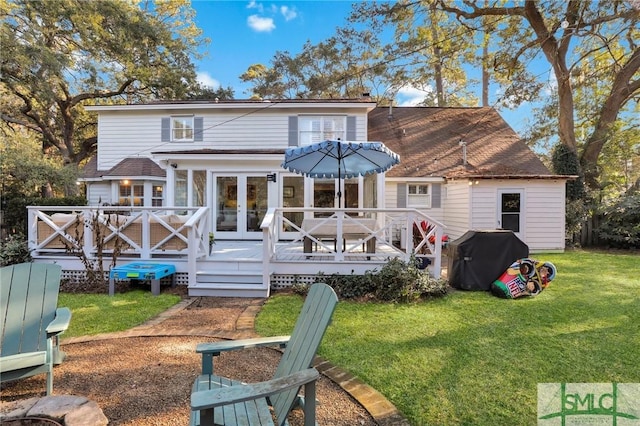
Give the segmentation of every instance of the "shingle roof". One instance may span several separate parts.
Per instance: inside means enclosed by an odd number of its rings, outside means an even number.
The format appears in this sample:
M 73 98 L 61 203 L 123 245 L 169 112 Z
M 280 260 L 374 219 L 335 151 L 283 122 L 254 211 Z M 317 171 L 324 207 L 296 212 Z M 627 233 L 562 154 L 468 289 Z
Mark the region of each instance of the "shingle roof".
M 488 107 L 468 108 L 398 107 L 378 107 L 369 113 L 368 119 L 369 133 L 367 138 L 371 141 L 381 141 L 400 156 L 401 163 L 387 172 L 387 177 L 416 177 L 443 176 L 447 178 L 482 177 L 550 177 L 551 172 L 494 109 Z M 465 142 L 467 163 L 463 165 L 463 148 L 459 142 Z
M 137 158 L 126 158 L 119 163 L 107 172 L 104 176 L 120 177 L 121 176 L 139 176 L 162 177 L 166 177 L 166 172 L 162 169 L 154 162 L 148 158 L 135 157 Z
M 95 155 L 89 159 L 87 163 L 83 166 L 79 177 L 86 179 L 93 179 L 101 177 L 103 173 L 97 171 L 97 155 Z
M 107 171 L 98 171 L 96 157 L 92 157 L 83 168 L 82 177 L 86 179 L 104 177 L 136 177 L 140 176 L 149 177 L 166 177 L 166 172 L 150 159 L 145 157 L 126 158 Z

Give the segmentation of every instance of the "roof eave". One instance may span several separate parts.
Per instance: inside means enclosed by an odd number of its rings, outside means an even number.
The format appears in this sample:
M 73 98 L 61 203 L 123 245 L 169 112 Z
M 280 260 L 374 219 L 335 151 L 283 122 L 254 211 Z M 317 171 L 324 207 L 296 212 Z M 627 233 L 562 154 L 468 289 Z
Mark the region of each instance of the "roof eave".
M 573 180 L 578 178 L 580 176 L 574 175 L 541 175 L 507 174 L 495 175 L 478 174 L 474 175 L 454 176 L 445 176 L 445 179 L 450 180 L 467 180 L 471 179 L 498 180 L 517 179 L 521 180 L 524 179 L 547 180 L 555 180 L 559 179 L 564 180 Z

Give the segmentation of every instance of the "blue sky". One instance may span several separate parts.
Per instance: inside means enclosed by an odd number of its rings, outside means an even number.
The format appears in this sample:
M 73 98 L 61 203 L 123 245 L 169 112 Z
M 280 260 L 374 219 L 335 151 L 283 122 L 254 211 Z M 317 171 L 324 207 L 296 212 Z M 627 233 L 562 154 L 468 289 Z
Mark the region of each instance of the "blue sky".
M 233 87 L 237 99 L 250 98 L 249 87 L 238 78 L 252 64 L 260 63 L 269 66 L 273 55 L 278 51 L 287 51 L 293 55 L 299 52 L 307 40 L 314 44 L 326 39 L 334 34 L 336 27 L 344 26 L 351 9 L 351 1 L 310 0 L 306 1 L 243 1 L 193 0 L 192 5 L 196 12 L 196 23 L 211 41 L 206 50 L 207 57 L 197 62 L 199 80 L 206 85 L 214 87 Z M 524 106 L 515 110 L 501 110 L 503 117 L 514 129 L 522 135 L 525 123 L 530 114 L 530 108 Z M 402 104 L 410 105 L 416 94 L 408 91 L 398 100 Z

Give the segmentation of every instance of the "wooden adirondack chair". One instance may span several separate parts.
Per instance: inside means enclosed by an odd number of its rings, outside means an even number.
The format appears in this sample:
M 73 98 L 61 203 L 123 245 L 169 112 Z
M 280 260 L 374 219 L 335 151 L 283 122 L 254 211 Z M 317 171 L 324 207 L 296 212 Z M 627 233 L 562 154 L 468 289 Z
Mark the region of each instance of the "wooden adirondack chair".
M 47 373 L 46 388 L 47 396 L 53 392 L 53 366 L 62 362 L 65 356 L 59 347 L 58 336 L 67 329 L 72 315 L 68 308 L 57 308 L 61 271 L 61 266 L 53 264 L 24 263 L 5 267 L 0 270 L 0 303 L 2 319 L 0 326 L 1 345 L 0 350 L 0 382 L 6 382 L 16 380 L 43 373 Z
M 312 284 L 291 336 L 283 336 L 218 342 L 198 345 L 196 351 L 202 354 L 202 374 L 196 379 L 191 396 L 191 425 L 261 425 L 274 424 L 269 406 L 272 407 L 278 425 L 285 425 L 290 411 L 297 403 L 304 408 L 305 426 L 315 425 L 315 381 L 320 375 L 314 368 L 310 368 L 325 331 L 331 320 L 337 301 L 337 296 L 331 287 L 325 284 Z M 213 371 L 213 357 L 225 351 L 263 346 L 278 346 L 286 348 L 272 380 L 254 384 L 246 384 L 225 378 L 216 376 Z M 299 396 L 298 391 L 304 386 L 304 398 Z

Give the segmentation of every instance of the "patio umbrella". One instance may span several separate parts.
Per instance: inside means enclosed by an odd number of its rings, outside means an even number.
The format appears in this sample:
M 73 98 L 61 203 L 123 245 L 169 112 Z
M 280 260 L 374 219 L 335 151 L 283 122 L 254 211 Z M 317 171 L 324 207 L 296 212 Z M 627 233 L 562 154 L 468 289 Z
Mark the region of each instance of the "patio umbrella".
M 333 140 L 327 140 L 315 144 L 287 149 L 282 167 L 296 173 L 313 178 L 337 178 L 341 180 L 376 173 L 384 172 L 400 162 L 399 156 L 388 148 L 381 142 L 360 142 Z M 338 190 L 338 206 L 341 206 L 341 191 Z

